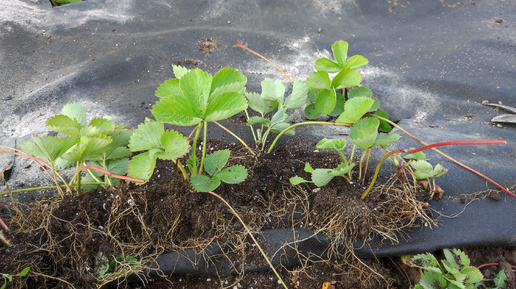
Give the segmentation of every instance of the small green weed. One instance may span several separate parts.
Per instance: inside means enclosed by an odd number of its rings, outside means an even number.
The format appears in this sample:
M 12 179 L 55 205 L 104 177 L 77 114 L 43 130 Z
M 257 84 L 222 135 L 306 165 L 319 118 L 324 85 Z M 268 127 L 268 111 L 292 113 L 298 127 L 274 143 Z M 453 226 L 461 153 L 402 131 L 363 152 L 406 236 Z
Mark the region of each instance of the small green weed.
M 4 280 L 4 284 L 0 287 L 0 289 L 5 289 L 8 283 L 8 282 L 12 282 L 12 278 L 15 277 L 22 277 L 27 275 L 30 270 L 30 267 L 25 267 L 20 273 L 13 275 L 2 273 L 0 273 Z

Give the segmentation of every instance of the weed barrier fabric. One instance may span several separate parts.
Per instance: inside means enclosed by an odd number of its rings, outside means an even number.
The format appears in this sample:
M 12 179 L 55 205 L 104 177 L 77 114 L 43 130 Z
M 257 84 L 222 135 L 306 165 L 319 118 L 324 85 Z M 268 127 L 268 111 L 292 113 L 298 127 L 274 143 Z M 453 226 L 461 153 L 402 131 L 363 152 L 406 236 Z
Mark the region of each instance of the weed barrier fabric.
M 497 126 L 489 122 L 499 112 L 480 104 L 484 100 L 516 107 L 516 5 L 510 1 L 464 1 L 452 0 L 400 1 L 373 0 L 328 1 L 324 0 L 258 1 L 247 3 L 231 0 L 199 1 L 181 1 L 93 0 L 52 8 L 47 0 L 15 0 L 0 2 L 0 82 L 0 139 L 28 140 L 32 134 L 40 135 L 48 133 L 44 125 L 47 118 L 59 113 L 64 104 L 75 101 L 82 103 L 92 115 L 110 115 L 119 123 L 134 127 L 150 116 L 150 108 L 157 100 L 153 91 L 165 80 L 173 77 L 171 64 L 198 67 L 213 74 L 222 67 L 230 66 L 243 72 L 248 78 L 247 89 L 260 92 L 260 82 L 267 77 L 287 82 L 282 75 L 266 62 L 239 48 L 232 48 L 238 40 L 274 61 L 292 78 L 305 79 L 313 70 L 313 62 L 320 57 L 331 57 L 331 44 L 338 40 L 349 41 L 349 55 L 361 54 L 369 60 L 369 64 L 361 69 L 364 85 L 370 88 L 392 120 L 427 143 L 457 140 L 506 140 L 508 145 L 447 147 L 441 150 L 508 187 L 515 185 L 515 127 L 510 125 Z M 416 228 L 396 245 L 379 241 L 355 246 L 359 256 L 389 256 L 463 246 L 516 246 L 516 199 L 503 193 L 498 201 L 486 197 L 474 198 L 472 194 L 495 186 L 433 153 L 427 153 L 432 163 L 442 162 L 450 171 L 437 181 L 445 192 L 443 199 L 432 204 L 440 226 Z M 38 184 L 44 179 L 35 168 L 27 175 L 27 161 L 17 158 L 11 176 L 12 188 L 23 182 L 27 186 Z M 343 131 L 327 128 L 299 128 L 297 133 L 311 141 L 338 136 Z M 394 148 L 420 147 L 404 134 Z M 248 128 L 229 123 L 231 128 L 250 138 Z M 277 239 L 292 233 L 279 230 L 269 238 Z M 382 155 L 377 152 L 371 163 L 376 163 Z M 211 137 L 222 133 L 213 128 Z M 388 165 L 381 173 L 388 175 Z

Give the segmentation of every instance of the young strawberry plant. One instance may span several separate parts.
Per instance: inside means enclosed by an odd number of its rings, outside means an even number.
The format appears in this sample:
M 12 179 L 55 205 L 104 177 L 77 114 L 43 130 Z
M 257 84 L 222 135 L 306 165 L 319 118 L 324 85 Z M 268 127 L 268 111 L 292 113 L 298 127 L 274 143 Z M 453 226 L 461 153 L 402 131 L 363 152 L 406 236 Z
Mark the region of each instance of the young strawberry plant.
M 173 70 L 176 78 L 165 81 L 156 91 L 156 96 L 161 99 L 153 106 L 151 112 L 158 121 L 146 120 L 145 124 L 139 126 L 131 138 L 129 145 L 131 151 L 146 151 L 132 159 L 129 165 L 129 175 L 142 178 L 148 180 L 152 174 L 157 158 L 170 159 L 176 162 L 178 169 L 182 171 L 183 177 L 191 182 L 192 186 L 198 191 L 203 192 L 214 190 L 222 182 L 233 183 L 242 181 L 248 176 L 245 168 L 241 166 L 233 166 L 223 170 L 223 166 L 227 163 L 229 156 L 225 151 L 212 153 L 210 156 L 206 157 L 206 146 L 208 123 L 226 119 L 246 109 L 247 101 L 244 95 L 247 79 L 242 73 L 230 68 L 224 68 L 213 76 L 199 69 L 189 70 L 183 67 L 173 65 Z M 177 132 L 164 130 L 162 122 L 180 126 L 191 126 L 196 125 L 191 148 L 191 153 L 186 163 L 189 171 L 189 175 L 177 159 L 189 151 L 189 146 L 187 140 Z M 201 131 L 203 131 L 203 140 L 200 161 L 197 155 L 197 145 Z M 205 169 L 209 176 L 202 174 Z

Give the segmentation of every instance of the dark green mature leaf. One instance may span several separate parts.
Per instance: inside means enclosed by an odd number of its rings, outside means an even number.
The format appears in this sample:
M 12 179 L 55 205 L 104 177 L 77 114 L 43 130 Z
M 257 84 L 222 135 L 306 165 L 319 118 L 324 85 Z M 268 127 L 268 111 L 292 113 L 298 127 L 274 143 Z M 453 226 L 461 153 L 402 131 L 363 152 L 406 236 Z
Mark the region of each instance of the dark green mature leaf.
M 179 97 L 183 95 L 183 93 L 179 85 L 180 80 L 178 79 L 169 79 L 159 86 L 155 92 L 155 95 L 160 98 L 167 97 Z
M 330 113 L 334 110 L 336 103 L 336 95 L 334 90 L 321 90 L 317 97 L 317 99 L 315 103 L 316 109 L 322 114 L 326 115 Z
M 324 71 L 330 73 L 334 73 L 338 72 L 343 68 L 333 61 L 327 58 L 320 58 L 315 61 L 315 66 L 314 66 L 317 71 Z
M 224 149 L 226 150 L 222 150 L 216 151 L 211 154 L 206 156 L 205 158 L 205 162 L 204 167 L 207 173 L 211 176 L 212 176 L 221 171 L 228 161 L 230 156 L 230 150 L 228 149 Z
M 303 106 L 306 102 L 308 91 L 307 85 L 303 82 L 297 79 L 295 79 L 293 84 L 292 93 L 285 99 L 284 106 L 285 108 L 293 110 L 293 109 L 297 109 Z
M 86 116 L 87 116 L 85 107 L 82 105 L 78 103 L 69 103 L 64 106 L 61 111 L 62 115 L 68 116 L 71 120 L 75 119 L 78 123 L 82 125 L 86 125 Z
M 368 64 L 368 60 L 364 57 L 360 55 L 354 55 L 348 59 L 343 68 L 347 68 L 354 69 L 364 66 L 367 64 Z
M 211 87 L 212 83 L 212 76 L 208 73 L 196 68 L 189 71 L 181 77 L 180 86 L 184 96 L 183 100 L 190 102 L 191 106 L 197 108 L 201 115 L 190 115 L 193 116 L 201 116 L 206 109 L 208 102 Z
M 194 190 L 198 192 L 209 192 L 215 190 L 221 183 L 221 179 L 216 176 L 212 178 L 209 177 L 205 175 L 196 175 L 191 178 L 191 179 L 190 183 Z
M 217 96 L 209 105 L 206 110 L 205 115 L 205 121 L 216 121 L 228 118 L 246 109 L 247 107 L 247 101 L 245 97 L 241 94 L 237 92 L 226 92 Z
M 331 87 L 335 89 L 342 89 L 355 86 L 359 86 L 362 80 L 362 77 L 359 71 L 350 69 L 344 69 L 336 75 L 333 79 L 331 83 Z
M 329 77 L 328 72 L 322 71 L 318 71 L 313 73 L 306 79 L 306 86 L 307 84 L 309 90 L 320 89 L 330 89 L 331 87 L 331 81 Z
M 334 43 L 332 46 L 333 55 L 339 66 L 339 67 L 343 68 L 347 60 L 348 44 L 347 42 L 341 40 Z
M 360 120 L 351 127 L 350 130 L 349 136 L 352 142 L 363 149 L 367 149 L 371 147 L 375 144 L 377 138 L 378 132 L 377 132 L 379 125 L 379 120 L 371 117 L 367 117 Z
M 222 182 L 230 184 L 235 184 L 243 182 L 246 179 L 247 175 L 247 171 L 245 167 L 240 165 L 235 165 L 224 169 L 216 174 L 216 176 L 220 178 Z
M 34 142 L 27 141 L 20 144 L 22 150 L 37 157 L 45 159 L 46 161 L 53 162 L 65 153 L 69 149 L 78 142 L 78 139 L 74 137 L 69 137 L 61 138 L 53 136 L 48 136 L 40 137 L 32 136 Z

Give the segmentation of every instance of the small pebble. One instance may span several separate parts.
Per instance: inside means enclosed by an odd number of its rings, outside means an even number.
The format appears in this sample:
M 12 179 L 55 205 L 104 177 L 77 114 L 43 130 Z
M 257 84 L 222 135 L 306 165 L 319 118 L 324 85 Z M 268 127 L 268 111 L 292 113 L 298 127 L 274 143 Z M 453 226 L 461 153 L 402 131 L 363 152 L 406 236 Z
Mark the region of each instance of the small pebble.
M 12 97 L 13 96 L 9 95 L 3 98 L 5 99 L 3 100 L 8 101 L 12 99 Z

